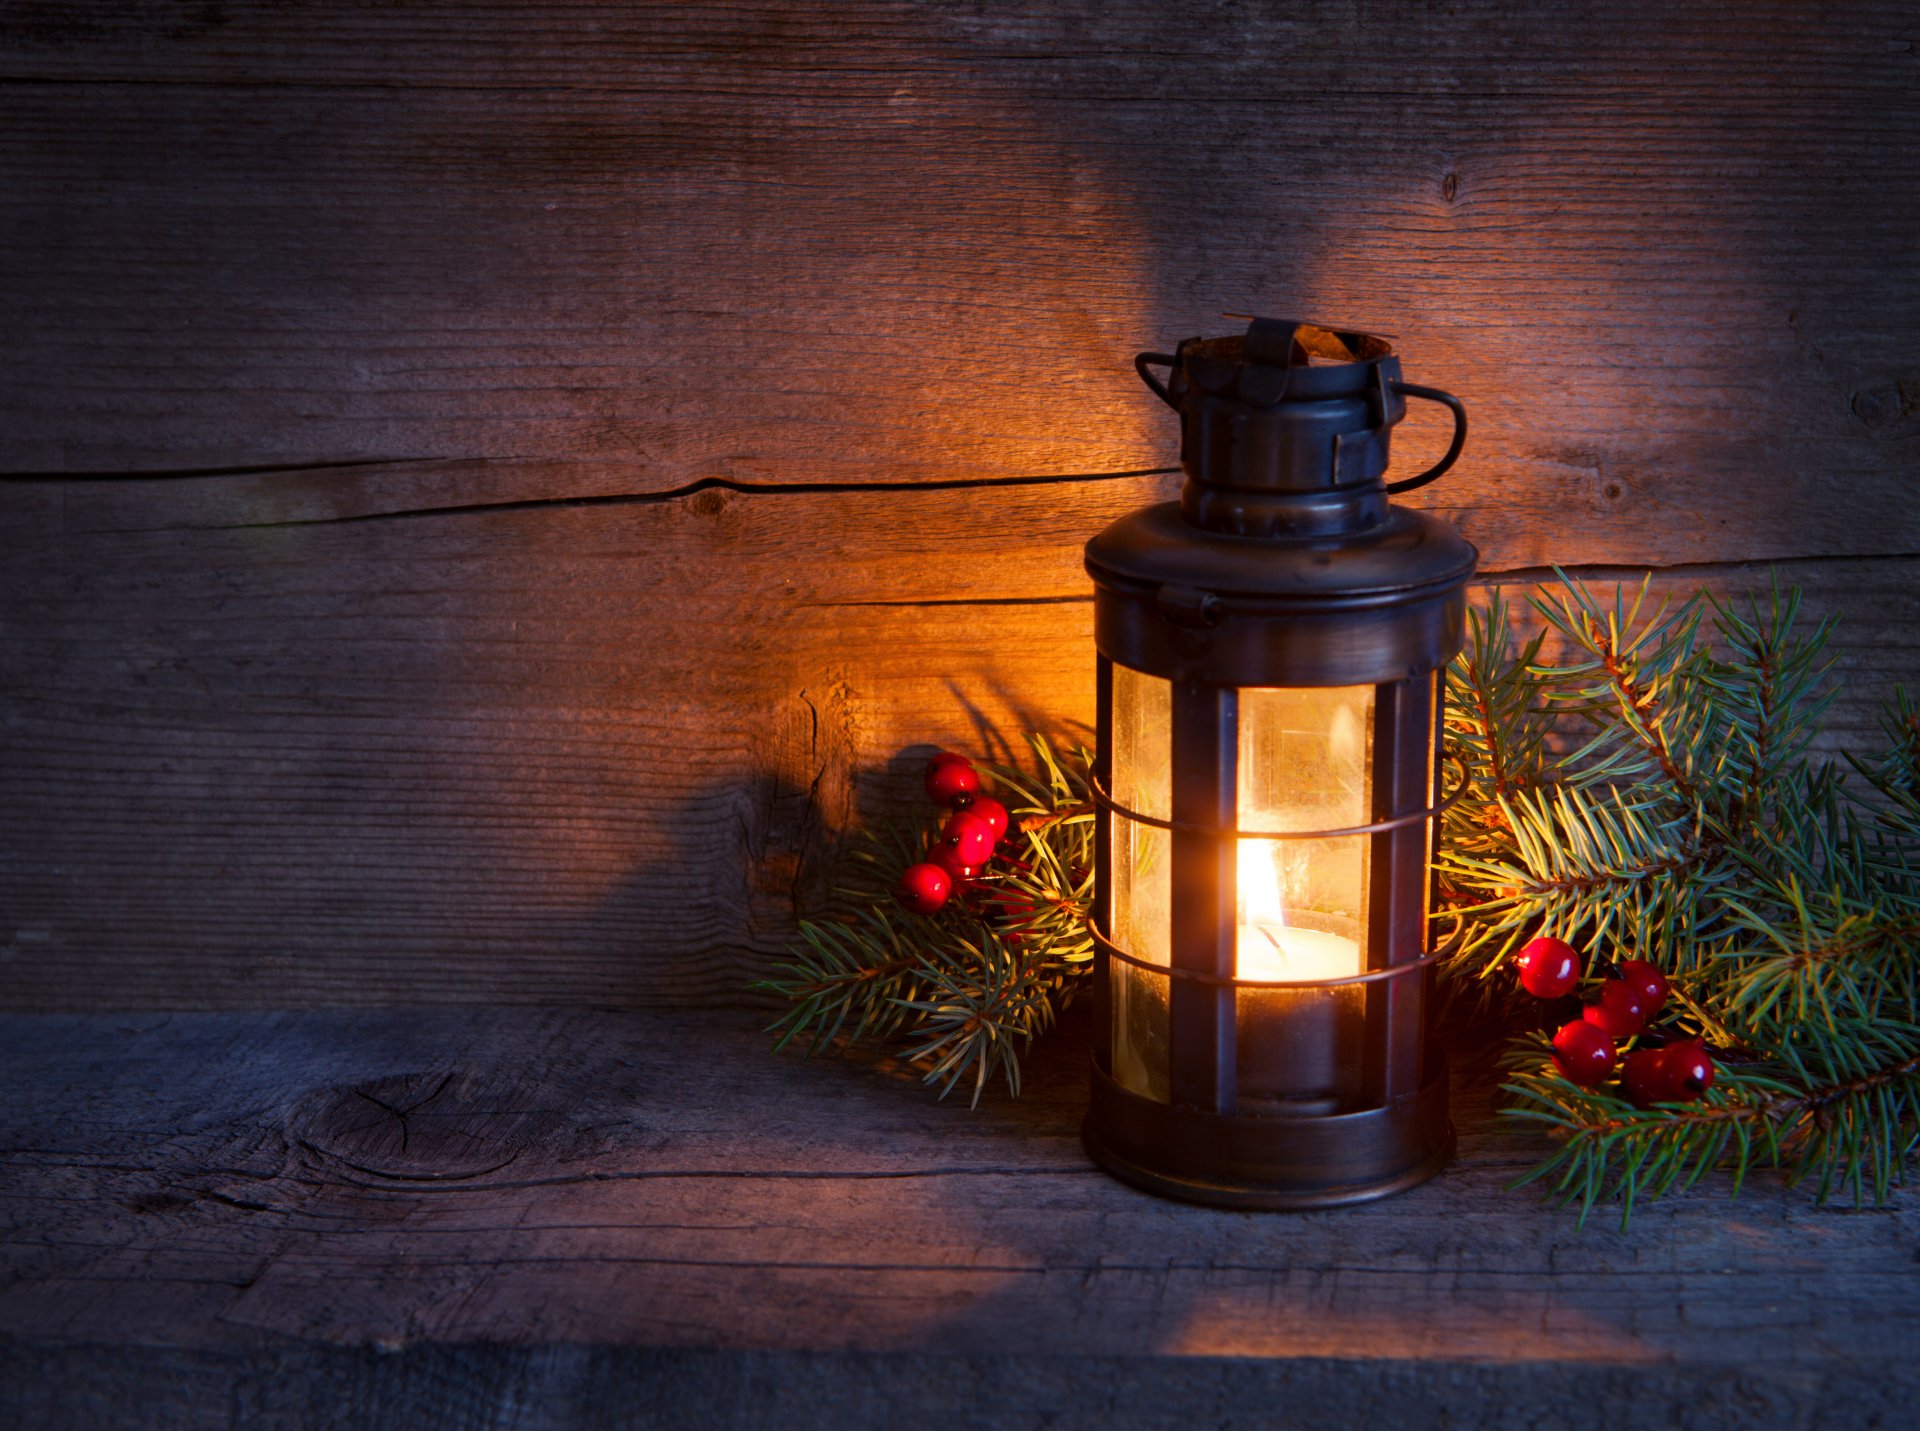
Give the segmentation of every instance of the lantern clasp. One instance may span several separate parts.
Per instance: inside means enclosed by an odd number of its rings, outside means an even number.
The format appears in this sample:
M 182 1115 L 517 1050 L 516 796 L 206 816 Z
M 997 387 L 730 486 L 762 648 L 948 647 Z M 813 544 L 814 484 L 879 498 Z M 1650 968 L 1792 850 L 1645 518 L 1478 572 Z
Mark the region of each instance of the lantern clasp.
M 1192 629 L 1203 629 L 1218 626 L 1221 615 L 1221 598 L 1215 593 L 1168 582 L 1159 588 L 1156 603 L 1161 615 L 1172 625 Z

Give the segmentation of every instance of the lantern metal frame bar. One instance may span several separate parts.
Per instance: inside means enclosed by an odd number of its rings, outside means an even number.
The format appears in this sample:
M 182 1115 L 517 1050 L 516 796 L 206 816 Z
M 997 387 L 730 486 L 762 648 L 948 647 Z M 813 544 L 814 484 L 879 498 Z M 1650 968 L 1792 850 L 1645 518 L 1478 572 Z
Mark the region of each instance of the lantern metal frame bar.
M 1390 819 L 1408 803 L 1430 804 L 1438 767 L 1434 710 L 1441 704 L 1438 673 L 1376 687 L 1373 787 L 1376 813 Z M 1430 885 L 1425 873 L 1431 847 L 1425 831 L 1410 822 L 1385 828 L 1370 836 L 1369 867 L 1397 871 L 1412 865 L 1423 871 L 1416 887 L 1403 879 L 1382 880 L 1369 889 L 1368 934 L 1369 962 L 1376 968 L 1393 965 L 1395 950 L 1424 949 Z M 1367 1101 L 1377 1104 L 1408 1095 L 1418 1087 L 1424 1057 L 1426 982 L 1386 981 L 1367 990 L 1366 1026 L 1370 1036 L 1364 1064 Z
M 1320 979 L 1294 980 L 1255 979 L 1238 976 L 1220 976 L 1179 969 L 1139 957 L 1120 948 L 1099 927 L 1090 920 L 1082 922 L 1092 940 L 1106 956 L 1146 972 L 1175 979 L 1236 988 L 1305 990 L 1368 985 L 1397 978 L 1440 962 L 1452 953 L 1459 939 L 1458 933 L 1442 948 L 1415 960 L 1401 962 L 1354 975 Z
M 1111 781 L 1111 737 L 1113 721 L 1113 662 L 1102 653 L 1097 659 L 1096 686 L 1096 752 L 1089 783 L 1102 792 Z M 1112 872 L 1111 812 L 1096 800 L 1095 825 L 1095 893 L 1092 916 L 1101 929 L 1112 929 Z M 1110 965 L 1106 959 L 1095 957 L 1093 975 L 1093 1056 L 1097 1066 L 1111 1068 L 1113 1051 L 1113 997 Z
M 1170 843 L 1170 968 L 1230 977 L 1237 966 L 1235 841 L 1223 837 L 1220 830 L 1235 823 L 1238 800 L 1238 688 L 1173 681 L 1170 704 L 1171 807 L 1176 824 Z M 1184 980 L 1168 986 L 1169 1093 L 1171 1102 L 1231 1114 L 1236 1106 L 1237 1019 L 1236 996 L 1232 989 Z
M 1278 840 L 1319 840 L 1374 834 L 1420 823 L 1443 813 L 1464 797 L 1470 786 L 1472 776 L 1461 759 L 1462 780 L 1439 803 L 1417 810 L 1355 826 L 1311 831 L 1272 831 L 1198 825 L 1146 815 L 1118 802 L 1105 788 L 1098 769 L 1088 783 L 1091 801 L 1103 811 L 1119 815 L 1135 823 L 1171 831 L 1184 829 L 1241 839 Z

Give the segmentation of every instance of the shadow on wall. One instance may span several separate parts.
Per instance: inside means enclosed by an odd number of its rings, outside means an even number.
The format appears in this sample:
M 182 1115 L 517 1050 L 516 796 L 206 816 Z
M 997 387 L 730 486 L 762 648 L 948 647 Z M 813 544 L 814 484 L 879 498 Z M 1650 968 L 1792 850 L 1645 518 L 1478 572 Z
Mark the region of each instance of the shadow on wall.
M 1220 308 L 1329 321 L 1395 336 L 1411 377 L 1461 394 L 1474 416 L 1475 435 L 1458 473 L 1417 501 L 1443 504 L 1498 571 L 1565 563 L 1653 564 L 1913 550 L 1920 531 L 1903 497 L 1912 469 L 1888 443 L 1894 394 L 1920 374 L 1911 334 L 1920 299 L 1905 243 L 1886 225 L 1890 115 L 1910 113 L 1911 45 L 1891 10 L 1840 27 L 1816 9 L 1721 13 L 1672 6 L 1628 16 L 1551 6 L 1363 4 L 1319 8 L 1308 18 L 1268 6 L 1198 7 L 1170 28 L 1147 6 L 1089 23 L 1080 11 L 970 12 L 949 21 L 960 45 L 979 54 L 1066 53 L 1076 61 L 1032 74 L 1023 106 L 1123 207 L 1142 244 L 1153 347 L 1218 325 Z M 1408 470 L 1439 437 L 1413 422 L 1402 445 Z M 1826 489 L 1845 470 L 1856 511 L 1834 512 Z M 1900 143 L 1902 173 L 1920 181 L 1912 144 Z

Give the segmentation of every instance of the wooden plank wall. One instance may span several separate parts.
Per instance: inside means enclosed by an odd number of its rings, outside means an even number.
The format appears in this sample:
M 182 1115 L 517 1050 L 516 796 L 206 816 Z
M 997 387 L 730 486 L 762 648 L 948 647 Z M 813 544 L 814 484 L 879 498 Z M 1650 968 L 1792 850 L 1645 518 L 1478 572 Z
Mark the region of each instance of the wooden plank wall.
M 1423 499 L 1461 523 L 1496 578 L 1526 584 L 1554 561 L 1605 579 L 1653 569 L 1664 588 L 1762 589 L 1772 562 L 1851 632 L 1835 741 L 1863 740 L 1879 693 L 1919 674 L 1920 30 L 1907 3 L 1594 6 L 1532 0 L 1163 6 L 1143 0 L 1052 0 L 1030 5 L 760 1 L 701 5 L 68 0 L 0 12 L 0 1005 L 172 1007 L 484 1000 L 672 1005 L 733 1000 L 817 894 L 836 831 L 901 799 L 912 754 L 1090 718 L 1089 608 L 1078 545 L 1114 514 L 1171 492 L 1172 424 L 1129 373 L 1131 353 L 1223 327 L 1222 310 L 1309 316 L 1396 334 L 1412 377 L 1460 393 L 1475 419 L 1467 460 Z M 1436 449 L 1439 423 L 1404 428 L 1407 463 Z

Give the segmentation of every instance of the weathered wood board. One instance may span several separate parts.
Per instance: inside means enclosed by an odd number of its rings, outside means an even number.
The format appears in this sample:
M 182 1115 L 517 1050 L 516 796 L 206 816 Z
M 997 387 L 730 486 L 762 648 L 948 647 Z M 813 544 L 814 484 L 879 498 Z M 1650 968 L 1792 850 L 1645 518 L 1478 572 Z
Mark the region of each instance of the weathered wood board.
M 1467 461 L 1425 500 L 1457 519 L 1497 573 L 1535 574 L 1549 562 L 1753 590 L 1776 559 L 1854 633 L 1835 741 L 1865 740 L 1875 697 L 1914 672 L 1920 457 L 1920 92 L 1908 6 L 1573 8 L 1530 0 L 1191 9 L 1124 3 L 546 6 L 494 3 L 155 6 L 110 0 L 0 12 L 0 1008 L 167 1007 L 456 1000 L 682 1003 L 733 999 L 818 890 L 835 832 L 900 798 L 902 752 L 1087 721 L 1091 693 L 1081 542 L 1114 514 L 1170 489 L 1171 421 L 1129 374 L 1129 357 L 1253 309 L 1364 323 L 1400 339 L 1413 376 L 1459 392 L 1474 416 Z M 1436 449 L 1440 425 L 1417 417 L 1399 438 L 1409 463 Z
M 1827 1209 L 1763 1176 L 1730 1204 L 1724 1182 L 1643 1210 L 1625 1234 L 1603 1215 L 1578 1232 L 1570 1216 L 1503 1189 L 1538 1146 L 1490 1123 L 1482 1090 L 1459 1100 L 1460 1158 L 1440 1179 L 1390 1201 L 1335 1213 L 1273 1217 L 1189 1208 L 1140 1195 L 1095 1172 L 1077 1147 L 1085 1045 L 1069 1027 L 1034 1058 L 1022 1103 L 991 1093 L 975 1113 L 881 1069 L 774 1057 L 741 1015 L 418 1010 L 340 1013 L 1 1019 L 0 1418 L 11 1424 L 93 1426 L 137 1406 L 149 1426 L 257 1425 L 331 1402 L 330 1424 L 466 1426 L 860 1424 L 982 1413 L 965 1425 L 1150 1427 L 1208 1412 L 1211 1425 L 1265 1425 L 1282 1397 L 1301 1426 L 1531 1426 L 1601 1402 L 1613 1427 L 1896 1426 L 1920 1384 L 1910 1351 L 1920 1331 L 1919 1225 L 1910 1195 L 1880 1210 Z
M 13 625 L 0 657 L 9 725 L 0 781 L 10 933 L 0 986 L 14 1007 L 377 1004 L 420 999 L 640 1004 L 737 1000 L 803 911 L 819 906 L 836 838 L 858 819 L 914 802 L 916 756 L 941 743 L 988 751 L 1035 728 L 1083 739 L 1092 716 L 1090 606 L 1075 537 L 1143 496 L 1141 482 L 855 495 L 707 493 L 667 502 L 257 527 L 65 533 L 18 552 L 0 577 Z M 1850 616 L 1836 740 L 1868 741 L 1876 697 L 1920 668 L 1910 562 L 1796 566 L 1816 613 Z M 1768 572 L 1721 569 L 1723 587 L 1765 589 Z M 1663 575 L 1665 591 L 1691 590 L 1697 572 Z
M 1300 12 L 1258 6 L 1166 11 L 1151 3 L 592 5 L 566 12 L 510 3 L 284 7 L 253 1 L 171 15 L 132 4 L 25 6 L 0 21 L 0 167 L 8 180 L 1 250 L 8 469 L 59 472 L 225 469 L 392 459 L 534 458 L 623 464 L 622 490 L 663 490 L 706 476 L 812 481 L 1102 471 L 1161 465 L 1165 424 L 1124 374 L 1130 353 L 1218 323 L 1223 307 L 1338 317 L 1399 336 L 1420 376 L 1466 394 L 1477 416 L 1476 459 L 1448 500 L 1495 509 L 1552 495 L 1607 529 L 1608 560 L 1653 560 L 1648 535 L 1705 528 L 1726 558 L 1915 549 L 1908 481 L 1916 422 L 1920 112 L 1909 7 L 1886 0 L 1823 11 L 1710 5 L 1630 12 L 1507 0 L 1437 10 L 1409 0 Z

